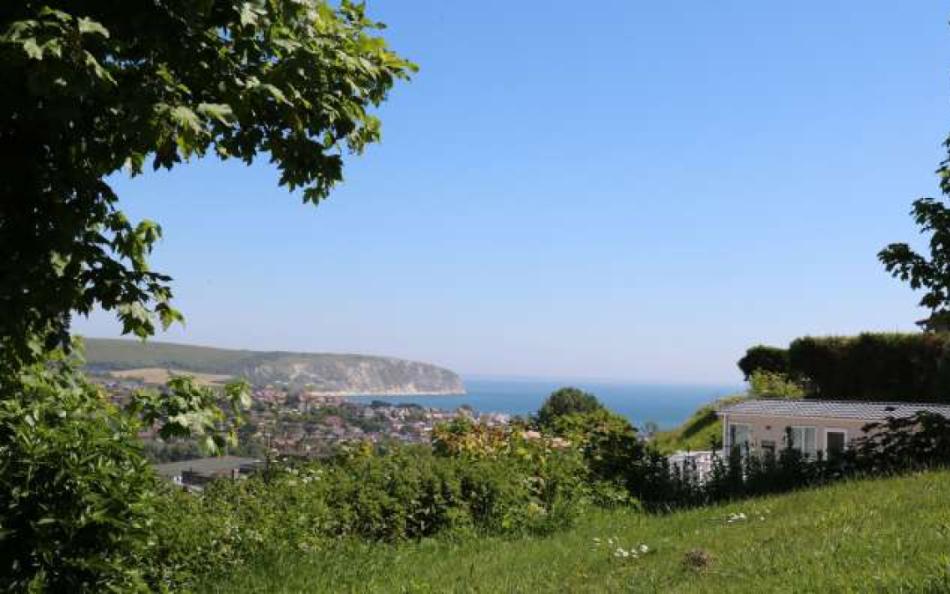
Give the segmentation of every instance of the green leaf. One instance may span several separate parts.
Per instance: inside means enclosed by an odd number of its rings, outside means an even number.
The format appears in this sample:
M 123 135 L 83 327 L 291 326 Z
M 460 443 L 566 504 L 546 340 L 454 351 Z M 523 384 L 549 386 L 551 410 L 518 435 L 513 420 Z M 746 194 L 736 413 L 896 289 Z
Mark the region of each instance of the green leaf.
M 201 131 L 201 122 L 197 114 L 188 107 L 179 105 L 170 110 L 169 115 L 174 123 L 181 127 L 189 129 L 197 133 Z
M 39 45 L 36 42 L 35 38 L 29 38 L 23 41 L 22 46 L 25 52 L 30 59 L 42 60 L 43 56 L 43 52 Z
M 250 2 L 246 2 L 241 5 L 240 12 L 240 23 L 245 26 L 252 25 L 256 25 L 260 15 L 259 9 L 255 8 Z
M 285 95 L 279 88 L 272 84 L 268 83 L 263 83 L 265 84 L 260 85 L 262 89 L 265 89 L 278 103 L 289 104 Z
M 109 38 L 109 32 L 101 23 L 85 17 L 83 17 L 78 20 L 78 27 L 81 34 L 96 34 L 106 38 Z
M 197 108 L 198 113 L 214 118 L 223 124 L 230 124 L 233 120 L 233 112 L 229 104 L 220 104 L 200 103 Z
M 101 66 L 101 65 L 90 52 L 86 51 L 85 54 L 85 61 L 86 65 L 92 68 L 97 78 L 108 82 L 114 85 L 116 82 L 110 72 Z

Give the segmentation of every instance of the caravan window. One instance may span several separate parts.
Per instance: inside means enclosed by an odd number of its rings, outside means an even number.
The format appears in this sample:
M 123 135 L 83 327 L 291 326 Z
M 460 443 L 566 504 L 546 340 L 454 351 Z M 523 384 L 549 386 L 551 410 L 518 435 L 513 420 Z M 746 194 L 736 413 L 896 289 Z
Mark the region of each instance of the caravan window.
M 796 449 L 809 456 L 815 456 L 817 451 L 817 441 L 816 439 L 817 431 L 815 427 L 791 427 L 790 433 L 791 439 L 791 447 Z
M 729 447 L 739 446 L 742 450 L 746 450 L 751 440 L 751 430 L 749 425 L 745 424 L 738 424 L 730 423 L 729 428 Z

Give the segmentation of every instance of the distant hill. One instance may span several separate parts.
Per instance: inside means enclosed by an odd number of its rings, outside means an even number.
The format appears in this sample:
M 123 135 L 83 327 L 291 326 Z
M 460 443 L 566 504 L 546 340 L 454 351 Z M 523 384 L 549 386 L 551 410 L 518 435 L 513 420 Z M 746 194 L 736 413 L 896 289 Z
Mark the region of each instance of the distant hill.
M 87 367 L 96 372 L 160 369 L 245 378 L 255 385 L 284 384 L 330 394 L 404 395 L 423 394 L 460 394 L 465 392 L 461 378 L 452 371 L 425 363 L 385 357 L 346 354 L 271 352 L 225 349 L 148 341 L 144 343 L 134 340 L 86 338 L 85 342 Z

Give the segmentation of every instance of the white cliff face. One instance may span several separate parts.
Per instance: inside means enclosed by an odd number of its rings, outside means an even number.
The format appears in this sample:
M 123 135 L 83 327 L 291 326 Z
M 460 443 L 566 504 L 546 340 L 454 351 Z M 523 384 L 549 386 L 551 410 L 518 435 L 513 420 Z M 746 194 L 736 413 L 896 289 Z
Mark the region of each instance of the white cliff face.
M 254 383 L 261 384 L 283 382 L 319 393 L 344 395 L 353 394 L 375 395 L 390 394 L 394 395 L 423 394 L 460 394 L 466 391 L 459 376 L 452 371 L 429 364 L 384 357 L 326 354 L 305 355 L 274 353 L 266 363 L 249 362 L 236 372 Z
M 112 371 L 148 368 L 170 369 L 245 378 L 257 385 L 280 383 L 329 395 L 379 395 L 464 394 L 465 389 L 460 377 L 452 371 L 430 364 L 387 357 L 344 354 L 314 353 L 266 352 L 222 349 L 156 342 L 143 343 L 130 340 L 86 339 L 86 357 L 90 367 Z

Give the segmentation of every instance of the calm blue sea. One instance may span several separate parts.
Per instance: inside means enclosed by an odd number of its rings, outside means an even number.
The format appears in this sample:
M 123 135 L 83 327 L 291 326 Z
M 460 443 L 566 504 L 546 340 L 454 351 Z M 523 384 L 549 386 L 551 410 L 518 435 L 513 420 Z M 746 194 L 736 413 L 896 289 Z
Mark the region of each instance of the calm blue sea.
M 551 392 L 566 385 L 574 386 L 595 394 L 606 407 L 625 416 L 634 424 L 639 426 L 648 421 L 654 421 L 662 428 L 671 428 L 681 423 L 699 406 L 721 397 L 741 391 L 741 385 L 657 385 L 587 382 L 583 381 L 474 379 L 465 378 L 464 381 L 468 394 L 456 396 L 398 396 L 394 397 L 362 396 L 350 398 L 359 401 L 379 400 L 394 403 L 416 403 L 423 406 L 453 410 L 465 403 L 480 412 L 501 412 L 511 414 L 528 414 L 536 411 Z

